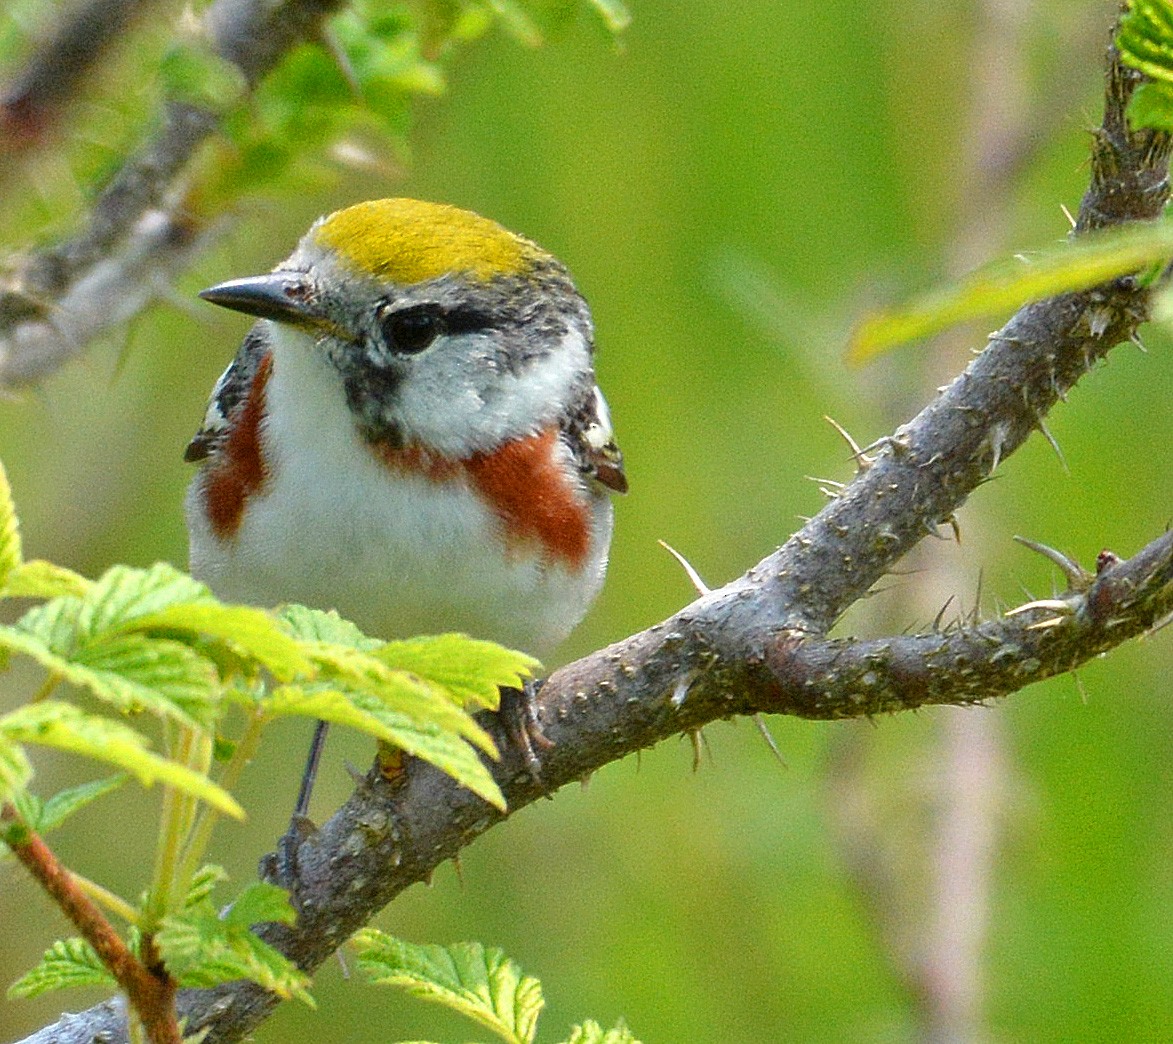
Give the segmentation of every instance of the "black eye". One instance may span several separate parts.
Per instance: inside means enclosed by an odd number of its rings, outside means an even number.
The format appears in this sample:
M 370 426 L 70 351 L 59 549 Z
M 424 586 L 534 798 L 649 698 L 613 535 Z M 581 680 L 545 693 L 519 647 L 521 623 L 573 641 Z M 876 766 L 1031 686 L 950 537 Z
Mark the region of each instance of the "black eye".
M 379 319 L 386 344 L 392 351 L 403 354 L 415 354 L 424 350 L 439 336 L 445 332 L 446 328 L 444 317 L 433 305 L 422 305 L 395 311 L 385 311 Z

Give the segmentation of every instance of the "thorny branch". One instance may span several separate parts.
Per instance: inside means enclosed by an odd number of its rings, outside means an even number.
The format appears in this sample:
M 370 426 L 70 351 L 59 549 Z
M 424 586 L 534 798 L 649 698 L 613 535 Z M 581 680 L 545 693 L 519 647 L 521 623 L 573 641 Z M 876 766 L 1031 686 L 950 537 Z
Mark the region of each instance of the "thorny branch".
M 87 226 L 70 238 L 47 249 L 27 255 L 0 276 L 0 385 L 28 383 L 46 375 L 106 330 L 113 329 L 133 316 L 189 262 L 202 244 L 200 231 L 185 212 L 185 173 L 192 160 L 220 123 L 214 111 L 185 101 L 169 101 L 151 138 L 130 158 L 100 194 L 92 208 Z M 238 67 L 250 87 L 256 85 L 294 45 L 317 35 L 324 18 L 342 6 L 343 0 L 218 0 L 203 15 L 201 26 L 214 53 Z M 8 124 L 52 108 L 61 85 L 74 81 L 72 70 L 58 68 L 59 80 L 44 66 L 72 58 L 72 50 L 49 46 L 36 57 L 0 104 L 0 115 Z
M 1146 291 L 1127 278 L 1087 292 L 1064 295 L 1023 308 L 937 398 L 861 461 L 861 470 L 836 499 L 773 554 L 728 586 L 706 594 L 664 622 L 553 673 L 539 694 L 543 730 L 555 745 L 543 756 L 541 785 L 532 779 L 518 755 L 508 751 L 493 771 L 513 811 L 639 748 L 729 715 L 768 712 L 826 719 L 871 715 L 937 703 L 980 703 L 1067 670 L 1152 627 L 1173 611 L 1173 534 L 1167 533 L 1127 561 L 1102 554 L 1094 578 L 1072 571 L 1072 590 L 1000 619 L 955 626 L 943 632 L 862 642 L 825 637 L 833 621 L 927 533 L 946 520 L 1034 430 L 1048 411 L 1112 346 L 1131 337 L 1147 312 Z M 291 887 L 301 916 L 294 927 L 263 925 L 261 935 L 311 970 L 381 907 L 504 817 L 432 767 L 413 760 L 402 777 L 391 783 L 372 773 L 338 812 L 299 844 Z M 1128 130 L 1123 110 L 1140 77 L 1121 67 L 1113 52 L 1109 61 L 1105 117 L 1094 138 L 1092 182 L 1081 208 L 1079 229 L 1158 217 L 1168 197 L 1169 136 Z M 249 982 L 180 995 L 188 1033 L 207 1029 L 207 1042 L 238 1040 L 265 1018 L 278 1000 Z M 113 1001 L 65 1019 L 27 1040 L 71 1044 L 124 1032 L 120 1003 Z M 503 741 L 495 719 L 484 723 Z

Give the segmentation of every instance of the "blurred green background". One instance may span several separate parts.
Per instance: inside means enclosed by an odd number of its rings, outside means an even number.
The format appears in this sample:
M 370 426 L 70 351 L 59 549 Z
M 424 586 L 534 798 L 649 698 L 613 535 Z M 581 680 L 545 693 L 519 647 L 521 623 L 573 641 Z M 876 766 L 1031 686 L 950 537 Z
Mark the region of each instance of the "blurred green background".
M 191 302 L 203 285 L 271 267 L 318 214 L 365 197 L 402 194 L 458 203 L 532 237 L 567 262 L 595 311 L 599 373 L 627 459 L 632 493 L 621 501 L 606 592 L 559 658 L 568 659 L 655 622 L 690 599 L 690 585 L 656 539 L 676 546 L 712 585 L 734 578 L 781 542 L 821 501 L 808 477 L 849 478 L 846 448 L 821 417 L 829 413 L 866 444 L 907 417 L 984 342 L 984 328 L 853 371 L 842 363 L 844 334 L 861 311 L 985 260 L 1055 243 L 1086 186 L 1088 129 L 1099 117 L 1102 49 L 1115 5 L 1111 0 L 825 2 L 634 0 L 634 24 L 617 45 L 586 15 L 539 51 L 494 34 L 457 61 L 448 96 L 419 105 L 404 176 L 352 175 L 333 188 L 248 208 L 241 223 L 177 290 L 181 307 L 159 307 L 31 392 L 0 404 L 0 449 L 22 512 L 27 551 L 92 574 L 115 562 L 185 561 L 183 448 L 247 322 Z M 778 766 L 750 722 L 712 725 L 698 772 L 689 742 L 667 742 L 519 814 L 480 842 L 380 915 L 376 924 L 416 942 L 476 939 L 502 948 L 543 981 L 548 1002 L 539 1039 L 560 1040 L 574 1020 L 624 1017 L 645 1042 L 898 1041 L 941 1030 L 942 954 L 971 955 L 961 974 L 964 1038 L 1016 1041 L 1173 1040 L 1173 640 L 1167 630 L 1086 668 L 985 710 L 921 712 L 868 723 L 769 722 L 786 764 Z M 1056 571 L 1009 539 L 1021 533 L 1090 562 L 1103 546 L 1127 556 L 1169 524 L 1173 495 L 1169 450 L 1173 355 L 1167 333 L 1147 331 L 1148 354 L 1121 347 L 1048 420 L 1067 465 L 1037 436 L 958 515 L 964 542 L 931 541 L 912 574 L 894 577 L 842 626 L 862 633 L 924 625 L 951 594 L 949 615 L 972 608 L 979 588 L 985 612 L 1050 592 Z M 315 982 L 319 1013 L 289 1003 L 256 1036 L 261 1041 L 467 1040 L 473 1028 L 405 997 L 356 985 L 330 962 Z M 157 794 L 128 791 L 84 813 L 55 843 L 80 870 L 133 897 L 146 880 L 153 838 L 126 835 L 154 814 Z M 248 824 L 223 828 L 216 857 L 243 880 L 282 829 L 294 795 L 308 723 L 281 726 L 244 780 Z M 64 928 L 46 900 L 11 865 L 0 867 L 0 981 L 13 981 Z M 98 997 L 82 993 L 0 1004 L 0 1038 L 15 1038 Z M 344 763 L 368 764 L 369 743 L 335 736 L 315 801 L 322 817 L 351 786 Z M 44 792 L 76 772 L 46 756 L 37 763 Z M 22 699 L 34 675 L 16 670 L 3 678 L 5 706 Z M 999 128 L 1019 126 L 1015 162 L 1001 169 Z M 951 913 L 970 942 L 940 935 Z

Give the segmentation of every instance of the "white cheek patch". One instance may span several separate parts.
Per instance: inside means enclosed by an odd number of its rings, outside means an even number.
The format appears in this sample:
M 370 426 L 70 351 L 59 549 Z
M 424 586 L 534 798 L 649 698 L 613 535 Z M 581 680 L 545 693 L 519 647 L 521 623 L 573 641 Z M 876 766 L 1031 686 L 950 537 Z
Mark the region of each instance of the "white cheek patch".
M 395 411 L 413 437 L 449 456 L 464 457 L 515 438 L 539 431 L 561 416 L 584 372 L 590 373 L 591 361 L 587 340 L 579 329 L 569 330 L 555 348 L 517 375 L 476 366 L 474 335 L 462 335 L 460 345 L 444 346 L 458 350 L 437 353 L 402 383 Z M 486 381 L 493 381 L 492 394 L 481 393 Z M 486 352 L 491 343 L 486 336 Z

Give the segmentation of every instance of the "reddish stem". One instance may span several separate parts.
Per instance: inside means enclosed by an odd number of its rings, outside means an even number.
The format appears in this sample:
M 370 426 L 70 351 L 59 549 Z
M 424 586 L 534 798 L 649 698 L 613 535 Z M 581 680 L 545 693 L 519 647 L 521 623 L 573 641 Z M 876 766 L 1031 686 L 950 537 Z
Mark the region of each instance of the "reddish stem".
M 136 958 L 95 903 L 79 888 L 71 875 L 37 833 L 25 824 L 13 804 L 5 803 L 0 806 L 0 822 L 5 828 L 5 841 L 11 851 L 60 908 L 85 940 L 92 946 L 125 993 L 138 1016 L 151 1044 L 182 1044 L 175 1009 L 176 984 L 166 971 L 151 940 L 145 940 L 143 949 L 147 964 Z

